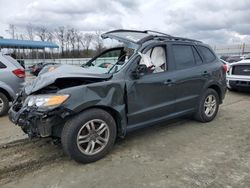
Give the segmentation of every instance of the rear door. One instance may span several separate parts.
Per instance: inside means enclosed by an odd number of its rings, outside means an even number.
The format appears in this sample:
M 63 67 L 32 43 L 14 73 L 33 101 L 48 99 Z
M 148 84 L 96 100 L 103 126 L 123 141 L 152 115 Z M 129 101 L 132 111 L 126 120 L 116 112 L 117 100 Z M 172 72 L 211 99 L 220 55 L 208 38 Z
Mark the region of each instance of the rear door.
M 197 104 L 198 104 L 200 95 L 202 92 L 203 87 L 207 80 L 207 74 L 202 65 L 202 59 L 197 50 L 192 44 L 180 43 L 171 44 L 172 48 L 172 60 L 175 65 L 175 76 L 174 81 L 175 79 L 176 97 L 176 111 L 180 113 L 190 112 L 193 111 Z

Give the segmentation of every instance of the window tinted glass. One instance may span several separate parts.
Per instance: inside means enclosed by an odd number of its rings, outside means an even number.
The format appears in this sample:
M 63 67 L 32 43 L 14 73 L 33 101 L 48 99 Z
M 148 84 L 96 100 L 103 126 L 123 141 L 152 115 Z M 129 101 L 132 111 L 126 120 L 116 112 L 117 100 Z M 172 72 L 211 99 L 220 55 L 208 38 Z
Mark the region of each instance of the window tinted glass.
M 175 60 L 177 70 L 178 69 L 183 69 L 191 67 L 195 65 L 194 54 L 193 56 L 192 46 L 186 45 L 173 45 L 173 53 Z
M 0 69 L 2 69 L 6 68 L 6 64 L 5 66 L 0 60 Z
M 198 64 L 202 64 L 202 60 L 196 49 L 193 47 L 192 46 L 194 56 L 195 58 L 196 63 Z
M 201 52 L 202 53 L 204 57 L 206 62 L 211 62 L 215 60 L 216 59 L 215 55 L 211 52 L 211 50 L 206 47 L 200 46 L 198 47 Z

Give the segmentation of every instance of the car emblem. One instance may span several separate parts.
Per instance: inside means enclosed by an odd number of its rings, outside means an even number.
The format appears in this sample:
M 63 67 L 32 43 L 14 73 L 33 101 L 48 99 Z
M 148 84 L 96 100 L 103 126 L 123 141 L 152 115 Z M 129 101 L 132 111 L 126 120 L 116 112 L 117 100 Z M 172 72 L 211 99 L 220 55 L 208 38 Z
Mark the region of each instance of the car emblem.
M 243 72 L 250 72 L 250 69 L 244 69 Z

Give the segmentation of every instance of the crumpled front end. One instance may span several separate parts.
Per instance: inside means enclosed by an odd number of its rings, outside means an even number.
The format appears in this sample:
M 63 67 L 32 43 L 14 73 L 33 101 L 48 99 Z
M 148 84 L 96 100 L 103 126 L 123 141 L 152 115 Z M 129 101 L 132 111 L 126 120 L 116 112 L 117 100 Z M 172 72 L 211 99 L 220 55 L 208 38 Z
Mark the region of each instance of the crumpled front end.
M 24 93 L 19 94 L 16 100 L 14 101 L 12 106 L 9 111 L 9 119 L 15 124 L 21 127 L 24 132 L 29 135 L 29 137 L 33 138 L 34 137 L 40 137 L 59 136 L 60 130 L 63 126 L 66 120 L 66 117 L 73 113 L 69 110 L 62 107 L 55 108 L 51 109 L 44 109 L 33 106 L 28 106 L 28 105 L 25 101 L 27 98 Z
M 88 74 L 84 69 L 77 73 L 76 71 L 77 67 L 61 66 L 60 67 L 51 72 L 45 73 L 39 76 L 33 81 L 27 84 L 24 88 L 22 92 L 13 103 L 13 105 L 9 111 L 9 119 L 15 124 L 19 125 L 25 133 L 26 133 L 31 137 L 47 137 L 52 136 L 61 137 L 61 131 L 66 121 L 75 115 L 89 108 L 103 108 L 111 111 L 116 116 L 119 126 L 119 130 L 118 134 L 121 135 L 125 134 L 126 130 L 126 107 L 125 86 L 125 82 L 120 80 L 116 81 L 111 80 L 112 75 L 104 75 Z

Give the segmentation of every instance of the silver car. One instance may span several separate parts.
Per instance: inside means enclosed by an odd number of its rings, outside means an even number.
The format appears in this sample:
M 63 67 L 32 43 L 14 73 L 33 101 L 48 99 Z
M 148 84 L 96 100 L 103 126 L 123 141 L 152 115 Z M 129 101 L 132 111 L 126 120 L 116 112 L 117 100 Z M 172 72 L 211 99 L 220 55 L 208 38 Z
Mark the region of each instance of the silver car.
M 24 85 L 25 77 L 25 71 L 21 65 L 14 59 L 10 56 L 4 54 L 0 52 L 0 116 L 5 115 L 7 112 L 9 108 L 9 104 L 13 101 L 20 90 Z
M 235 63 L 231 63 L 230 66 L 227 77 L 227 86 L 229 90 L 234 90 L 232 91 L 239 90 L 250 91 L 250 59 L 246 59 Z

